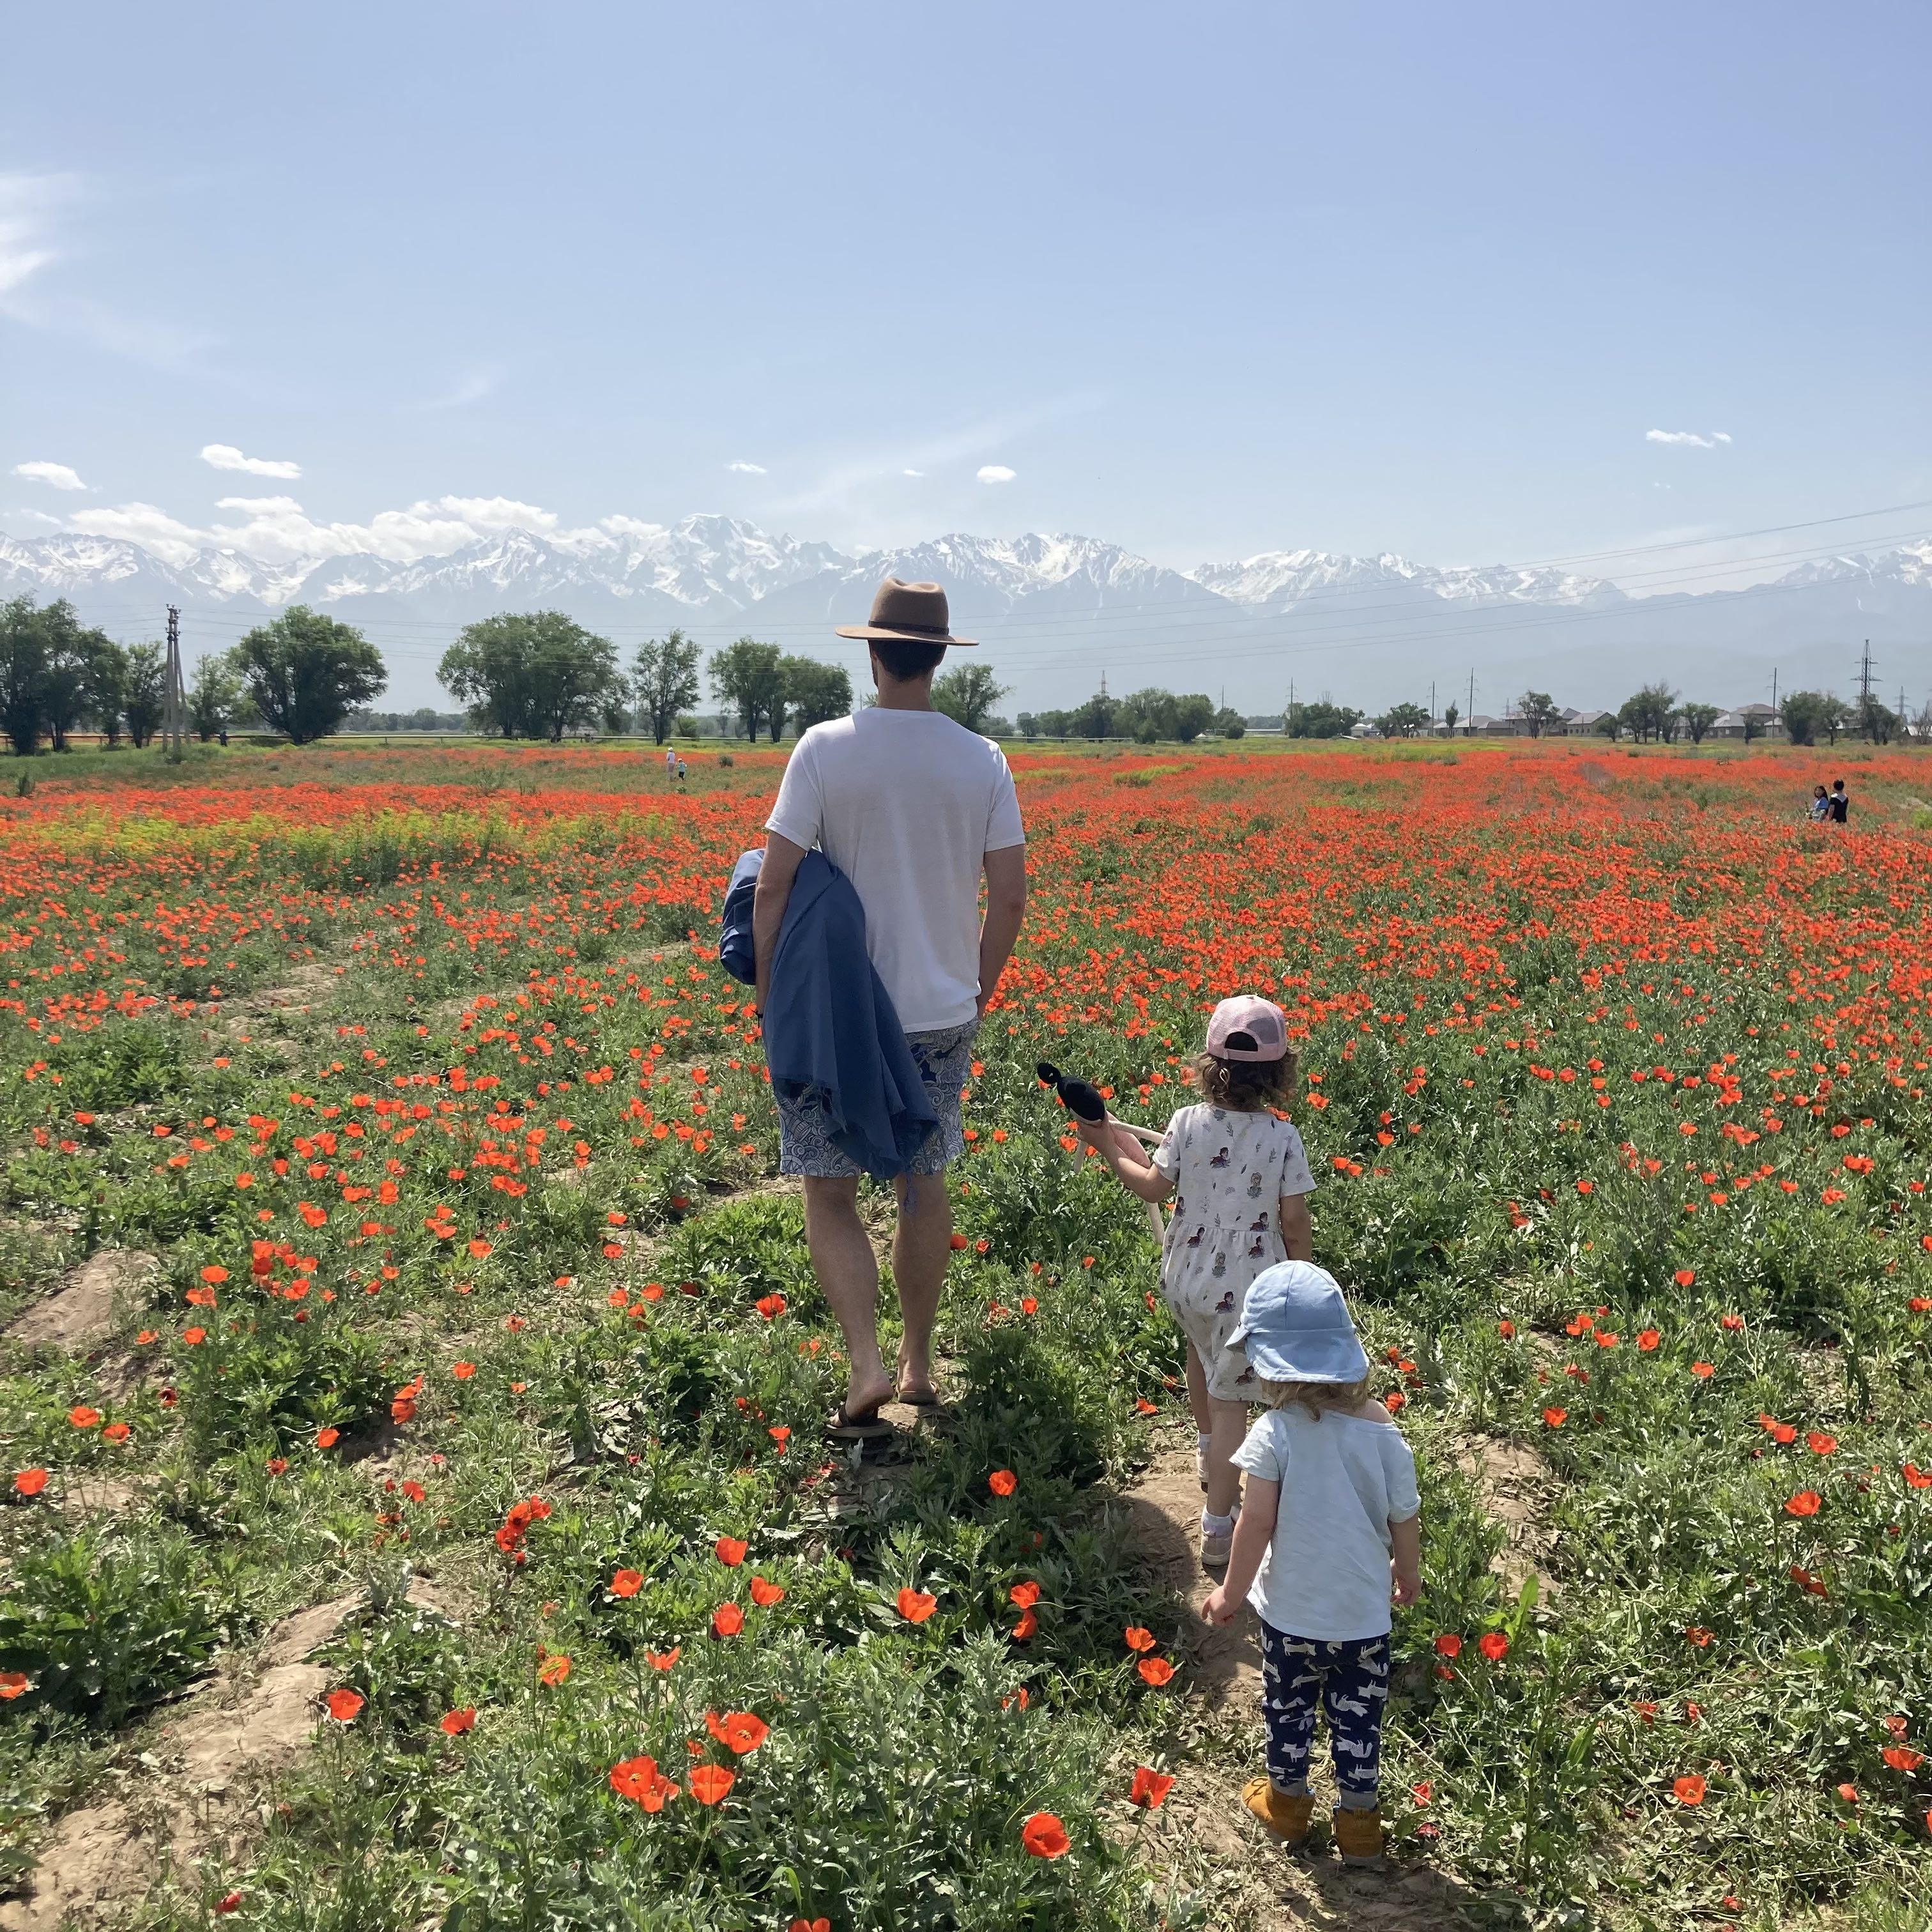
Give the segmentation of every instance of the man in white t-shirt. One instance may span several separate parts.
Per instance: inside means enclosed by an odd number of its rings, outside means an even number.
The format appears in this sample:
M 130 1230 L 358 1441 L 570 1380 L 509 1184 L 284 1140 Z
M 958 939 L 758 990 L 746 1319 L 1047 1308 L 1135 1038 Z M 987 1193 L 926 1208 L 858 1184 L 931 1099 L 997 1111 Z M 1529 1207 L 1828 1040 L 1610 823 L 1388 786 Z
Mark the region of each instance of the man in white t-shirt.
M 774 952 L 798 865 L 814 844 L 849 878 L 865 908 L 868 956 L 892 1000 L 939 1124 L 898 1187 L 899 1212 L 891 1258 L 904 1326 L 895 1376 L 885 1370 L 877 1339 L 878 1264 L 857 1209 L 858 1167 L 830 1144 L 814 1097 L 780 1102 L 781 1171 L 802 1177 L 808 1243 L 815 1274 L 846 1340 L 851 1369 L 848 1393 L 830 1432 L 848 1441 L 884 1432 L 878 1411 L 892 1396 L 920 1406 L 937 1401 L 929 1356 L 952 1233 L 945 1170 L 964 1149 L 959 1093 L 969 1074 L 973 1038 L 1020 931 L 1026 898 L 1024 834 L 1011 773 L 999 748 L 933 708 L 931 682 L 948 646 L 974 642 L 951 636 L 947 600 L 940 586 L 886 579 L 874 598 L 870 623 L 838 630 L 838 635 L 869 642 L 877 706 L 807 730 L 793 750 L 771 817 L 753 917 L 759 1004 L 764 1007 Z M 981 875 L 987 885 L 984 919 L 979 910 Z

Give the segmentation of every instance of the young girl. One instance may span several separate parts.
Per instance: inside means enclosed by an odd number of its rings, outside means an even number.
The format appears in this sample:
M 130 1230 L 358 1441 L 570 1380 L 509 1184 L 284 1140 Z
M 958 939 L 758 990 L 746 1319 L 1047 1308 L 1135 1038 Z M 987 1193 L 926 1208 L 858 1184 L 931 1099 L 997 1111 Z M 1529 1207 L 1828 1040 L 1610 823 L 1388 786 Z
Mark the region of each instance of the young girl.
M 1244 1786 L 1243 1802 L 1273 1834 L 1292 1846 L 1306 1840 L 1313 1809 L 1308 1775 L 1318 1696 L 1327 1712 L 1339 1802 L 1332 1820 L 1335 1842 L 1346 1862 L 1375 1864 L 1382 1852 L 1377 1791 L 1382 1719 L 1388 1690 L 1391 1603 L 1408 1605 L 1420 1595 L 1420 1508 L 1413 1457 L 1384 1406 L 1368 1398 L 1369 1364 L 1336 1282 L 1321 1268 L 1294 1261 L 1269 1269 L 1250 1287 L 1244 1319 L 1234 1335 L 1272 1406 L 1256 1423 L 1234 1459 L 1248 1477 L 1247 1502 L 1235 1532 L 1227 1575 L 1201 1611 L 1210 1624 L 1232 1623 L 1244 1595 L 1260 1619 L 1268 1774 Z
M 1203 1100 L 1176 1111 L 1149 1163 L 1126 1131 L 1106 1122 L 1084 1130 L 1120 1182 L 1141 1199 L 1156 1204 L 1174 1196 L 1162 1258 L 1164 1297 L 1187 1340 L 1186 1373 L 1205 1506 L 1202 1521 L 1202 1567 L 1216 1573 L 1227 1564 L 1240 1478 L 1232 1459 L 1247 1430 L 1250 1403 L 1258 1399 L 1254 1372 L 1230 1339 L 1240 1322 L 1248 1285 L 1273 1263 L 1312 1256 L 1308 1198 L 1315 1185 L 1298 1132 L 1274 1112 L 1291 1094 L 1295 1066 L 1281 1009 L 1255 995 L 1222 1000 L 1209 1020 L 1205 1053 L 1195 1063 Z

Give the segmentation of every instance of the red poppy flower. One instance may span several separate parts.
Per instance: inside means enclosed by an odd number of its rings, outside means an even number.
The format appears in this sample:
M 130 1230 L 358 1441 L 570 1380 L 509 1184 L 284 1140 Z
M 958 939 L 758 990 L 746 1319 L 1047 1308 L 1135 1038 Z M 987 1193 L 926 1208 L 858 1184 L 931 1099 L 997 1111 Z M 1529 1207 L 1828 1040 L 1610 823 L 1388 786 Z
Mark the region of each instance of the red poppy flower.
M 100 1421 L 98 1411 L 85 1405 L 77 1405 L 69 1411 L 68 1418 L 71 1426 L 77 1429 L 92 1429 Z
M 1672 1277 L 1676 1286 L 1682 1288 L 1688 1288 L 1694 1284 L 1696 1276 L 1694 1270 L 1688 1268 L 1677 1270 Z
M 1002 1498 L 1011 1496 L 1016 1487 L 1017 1477 L 1010 1469 L 1001 1468 L 992 1472 L 988 1479 L 988 1486 L 994 1494 Z
M 1906 1462 L 1901 1465 L 1901 1473 L 1908 1486 L 1916 1489 L 1932 1488 L 1932 1472 L 1922 1471 L 1915 1463 Z
M 1009 1591 L 1009 1600 L 1016 1606 L 1022 1609 L 1030 1609 L 1037 1604 L 1041 1594 L 1041 1586 L 1036 1581 L 1026 1580 L 1014 1585 Z
M 769 1736 L 769 1725 L 754 1714 L 744 1712 L 727 1712 L 722 1717 L 707 1711 L 706 1716 L 706 1729 L 713 1738 L 738 1755 L 746 1755 L 758 1748 Z
M 646 1649 L 644 1653 L 645 1660 L 650 1667 L 662 1672 L 668 1672 L 676 1663 L 681 1654 L 681 1646 L 674 1647 L 664 1653 Z
M 784 1588 L 761 1576 L 754 1575 L 750 1582 L 749 1593 L 754 1604 L 760 1607 L 769 1607 L 782 1600 L 786 1594 Z
M 736 1773 L 728 1767 L 705 1763 L 692 1768 L 687 1783 L 692 1796 L 699 1802 L 708 1806 L 720 1804 L 736 1783 Z
M 545 1658 L 538 1668 L 538 1680 L 547 1687 L 554 1687 L 564 1682 L 570 1674 L 572 1666 L 570 1659 L 566 1654 L 557 1654 Z
M 1694 1376 L 1700 1379 L 1709 1379 L 1714 1372 L 1714 1365 L 1707 1361 L 1698 1360 L 1691 1364 L 1690 1372 Z
M 1567 1419 L 1567 1410 L 1560 1407 L 1546 1407 L 1542 1412 L 1542 1420 L 1546 1426 L 1552 1429 L 1562 1426 Z
M 1028 1641 L 1038 1630 L 1038 1621 L 1034 1610 L 1030 1607 L 1024 1609 L 1011 1634 L 1012 1640 L 1017 1642 Z
M 625 1568 L 616 1571 L 614 1576 L 610 1587 L 610 1594 L 620 1598 L 629 1598 L 637 1594 L 644 1580 L 640 1572 Z
M 936 1597 L 908 1588 L 902 1588 L 896 1594 L 896 1604 L 898 1615 L 906 1621 L 915 1624 L 922 1623 L 932 1616 L 937 1606 Z
M 1138 1652 L 1150 1652 L 1155 1648 L 1156 1640 L 1152 1632 L 1142 1627 L 1129 1625 L 1124 1632 L 1124 1641 L 1130 1650 Z
M 1821 1456 L 1828 1456 L 1835 1452 L 1838 1446 L 1836 1437 L 1826 1432 L 1814 1430 L 1808 1432 L 1806 1438 L 1807 1447 L 1813 1453 Z
M 1847 1782 L 1839 1784 L 1835 1788 L 1837 1796 L 1845 1803 L 1856 1804 L 1859 1802 L 1860 1795 L 1855 1785 Z
M 719 1605 L 714 1611 L 711 1620 L 711 1628 L 714 1637 L 722 1638 L 736 1635 L 742 1630 L 745 1612 L 738 1604 L 728 1602 Z
M 1483 1656 L 1492 1663 L 1500 1661 L 1506 1655 L 1509 1648 L 1509 1639 L 1502 1631 L 1492 1630 L 1484 1634 L 1478 1640 L 1478 1648 Z
M 1900 1772 L 1909 1773 L 1916 1771 L 1924 1760 L 1923 1754 L 1901 1744 L 1884 1747 L 1880 1754 L 1882 1761 L 1888 1766 Z
M 1463 1646 L 1463 1640 L 1459 1634 L 1445 1633 L 1436 1636 L 1433 1641 L 1433 1648 L 1438 1655 L 1453 1659 L 1459 1656 Z
M 721 1535 L 714 1544 L 714 1554 L 720 1562 L 728 1567 L 736 1567 L 742 1563 L 748 1548 L 747 1542 Z
M 1635 1339 L 1636 1346 L 1640 1352 L 1654 1352 L 1659 1346 L 1660 1341 L 1660 1332 L 1654 1328 L 1647 1328 L 1638 1332 Z
M 446 1734 L 453 1737 L 472 1731 L 477 1714 L 473 1706 L 450 1710 L 440 1720 L 440 1728 Z
M 451 1373 L 454 1378 L 460 1381 L 472 1378 L 476 1372 L 473 1363 L 465 1360 L 458 1362 L 452 1365 Z
M 325 1427 L 317 1432 L 316 1440 L 318 1447 L 325 1449 L 332 1447 L 339 1438 L 340 1432 L 334 1427 Z
M 14 1477 L 12 1486 L 16 1493 L 26 1497 L 34 1497 L 43 1492 L 48 1482 L 48 1472 L 44 1468 L 37 1467 L 19 1472 Z
M 352 1721 L 364 1707 L 365 1700 L 352 1689 L 344 1688 L 331 1690 L 327 1695 L 326 1701 L 329 1716 L 336 1721 L 345 1724 Z
M 1783 1507 L 1785 1513 L 1796 1517 L 1808 1517 L 1816 1514 L 1820 1507 L 1822 1499 L 1817 1492 L 1808 1489 L 1798 1492 L 1787 1499 Z
M 472 1258 L 479 1261 L 487 1258 L 492 1251 L 492 1244 L 486 1239 L 477 1237 L 466 1244 L 467 1251 Z
M 1695 1806 L 1702 1803 L 1706 1794 L 1706 1781 L 1701 1775 L 1694 1774 L 1679 1775 L 1673 1782 L 1672 1793 L 1677 1802 L 1684 1806 Z
M 1160 1773 L 1142 1765 L 1136 1768 L 1130 1796 L 1131 1803 L 1148 1810 L 1160 1808 L 1175 1781 L 1174 1775 Z
M 16 1671 L 0 1671 L 0 1700 L 11 1701 L 22 1696 L 32 1687 L 30 1681 L 24 1673 Z
M 1025 1850 L 1034 1856 L 1046 1859 L 1058 1858 L 1070 1849 L 1070 1840 L 1059 1817 L 1046 1812 L 1035 1812 L 1024 1822 L 1021 1838 Z
M 225 1916 L 238 1910 L 244 1900 L 244 1894 L 239 1889 L 230 1891 L 214 1905 L 214 1910 L 218 1915 Z
M 624 1760 L 613 1766 L 609 1774 L 610 1787 L 620 1796 L 638 1804 L 646 1813 L 661 1813 L 667 1801 L 678 1796 L 680 1788 L 662 1774 L 655 1760 L 646 1755 Z
M 1139 1676 L 1150 1688 L 1160 1688 L 1172 1680 L 1175 1674 L 1174 1666 L 1168 1659 L 1157 1656 L 1149 1655 L 1141 1658 L 1136 1666 Z

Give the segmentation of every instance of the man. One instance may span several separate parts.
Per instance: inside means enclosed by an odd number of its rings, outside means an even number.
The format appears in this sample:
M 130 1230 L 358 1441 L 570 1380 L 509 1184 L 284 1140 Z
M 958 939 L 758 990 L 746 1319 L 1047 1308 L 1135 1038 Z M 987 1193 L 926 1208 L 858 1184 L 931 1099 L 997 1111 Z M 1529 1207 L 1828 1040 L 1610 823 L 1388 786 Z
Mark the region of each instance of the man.
M 887 1373 L 878 1346 L 876 1258 L 857 1211 L 858 1167 L 830 1144 L 809 1102 L 780 1102 L 781 1172 L 802 1177 L 808 1244 L 814 1272 L 847 1342 L 850 1381 L 832 1433 L 852 1440 L 884 1431 L 878 1411 L 892 1397 L 919 1406 L 937 1402 L 930 1348 L 953 1235 L 946 1170 L 964 1150 L 959 1094 L 970 1070 L 973 1040 L 1021 928 L 1026 898 L 1024 833 L 1011 774 L 1000 748 L 934 709 L 932 681 L 948 646 L 976 642 L 951 636 L 947 600 L 940 586 L 887 578 L 878 590 L 867 626 L 839 628 L 838 635 L 868 642 L 877 706 L 807 730 L 792 752 L 772 815 L 752 910 L 758 996 L 764 1010 L 775 950 L 799 863 L 815 844 L 849 879 L 866 910 L 867 952 L 893 1004 L 939 1124 L 896 1186 L 899 1204 L 891 1258 L 904 1329 L 894 1374 Z M 978 911 L 981 874 L 987 887 L 984 921 Z
M 1840 824 L 1849 824 L 1849 800 L 1844 780 L 1839 778 L 1834 781 L 1832 794 L 1828 802 L 1830 822 Z

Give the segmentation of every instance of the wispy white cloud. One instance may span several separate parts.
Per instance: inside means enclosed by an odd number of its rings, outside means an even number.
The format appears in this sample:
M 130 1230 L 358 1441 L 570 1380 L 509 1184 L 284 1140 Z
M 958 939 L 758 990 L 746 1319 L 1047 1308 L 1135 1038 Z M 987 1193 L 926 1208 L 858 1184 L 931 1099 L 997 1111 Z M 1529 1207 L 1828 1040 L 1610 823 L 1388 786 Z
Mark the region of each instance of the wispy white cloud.
M 35 460 L 20 463 L 14 466 L 12 474 L 28 479 L 43 482 L 56 489 L 65 491 L 80 491 L 87 488 L 73 468 L 58 463 Z
M 215 469 L 284 480 L 298 479 L 302 473 L 299 465 L 293 461 L 248 457 L 236 446 L 214 443 L 204 446 L 200 452 L 202 460 Z
M 168 563 L 182 564 L 214 541 L 211 534 L 184 524 L 154 506 L 137 501 L 121 506 L 86 509 L 76 512 L 69 520 L 69 527 L 83 533 L 134 542 Z
M 979 468 L 976 472 L 976 481 L 986 484 L 1002 484 L 1016 479 L 1016 472 L 1010 467 L 1000 464 L 987 464 Z
M 922 479 L 926 474 L 924 471 L 911 468 L 906 468 L 901 472 L 904 476 L 913 478 Z
M 1730 434 L 1714 430 L 1708 434 L 1686 431 L 1673 431 L 1653 428 L 1646 432 L 1646 440 L 1658 444 L 1690 446 L 1703 448 L 1713 448 L 1732 443 L 1732 439 Z
M 4 513 L 10 516 L 23 518 L 58 530 L 67 527 L 62 518 L 34 508 L 22 506 Z
M 736 474 L 761 476 L 769 473 L 764 466 L 746 460 L 731 460 L 724 466 L 728 472 Z
M 56 174 L 14 173 L 0 174 L 0 297 L 11 294 L 57 256 L 51 236 L 56 208 L 73 194 L 76 184 L 72 176 Z
M 481 364 L 466 371 L 449 392 L 428 399 L 416 406 L 425 410 L 441 410 L 464 407 L 484 398 L 500 386 L 507 374 L 506 368 L 496 364 Z

